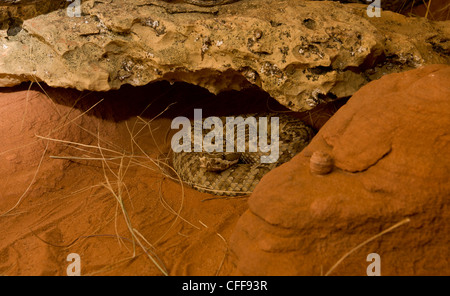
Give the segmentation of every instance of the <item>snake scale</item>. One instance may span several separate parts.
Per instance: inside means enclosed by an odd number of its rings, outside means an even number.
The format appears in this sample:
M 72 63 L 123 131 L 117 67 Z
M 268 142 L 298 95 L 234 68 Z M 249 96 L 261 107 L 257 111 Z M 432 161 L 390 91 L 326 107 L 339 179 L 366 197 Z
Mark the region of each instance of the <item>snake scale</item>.
M 382 0 L 380 3 L 382 8 L 387 10 L 396 11 L 396 12 L 401 11 L 406 8 L 409 8 L 416 5 L 421 4 L 421 1 L 407 0 L 392 0 L 388 1 Z M 194 5 L 204 7 L 208 7 L 219 6 L 236 2 L 240 1 L 242 0 L 178 0 L 180 2 Z M 333 1 L 338 1 L 344 3 L 356 3 L 369 4 L 373 1 L 363 0 L 330 0 Z M 167 2 L 177 2 L 177 0 L 165 0 Z M 322 0 L 311 0 L 314 1 L 324 1 Z
M 240 115 L 245 119 L 250 116 L 257 118 L 262 116 L 267 118 L 270 123 L 273 117 L 279 117 L 278 158 L 274 163 L 261 163 L 261 156 L 270 154 L 270 152 L 262 152 L 259 146 L 257 152 L 249 152 L 249 144 L 252 139 L 248 126 L 245 130 L 245 152 L 237 152 L 238 138 L 237 128 L 234 134 L 234 152 L 204 152 L 194 152 L 194 124 L 191 125 L 191 152 L 173 152 L 172 159 L 172 164 L 182 181 L 199 191 L 222 196 L 237 196 L 250 194 L 263 176 L 272 169 L 288 161 L 307 146 L 314 135 L 313 129 L 298 119 L 285 114 L 271 113 L 257 114 Z M 271 144 L 271 125 L 268 124 L 267 133 L 268 137 L 267 144 Z M 225 136 L 226 130 L 225 117 L 221 117 Z M 213 129 L 203 129 L 203 137 L 209 133 Z M 222 142 L 225 148 L 227 139 Z M 259 131 L 259 122 L 256 127 Z

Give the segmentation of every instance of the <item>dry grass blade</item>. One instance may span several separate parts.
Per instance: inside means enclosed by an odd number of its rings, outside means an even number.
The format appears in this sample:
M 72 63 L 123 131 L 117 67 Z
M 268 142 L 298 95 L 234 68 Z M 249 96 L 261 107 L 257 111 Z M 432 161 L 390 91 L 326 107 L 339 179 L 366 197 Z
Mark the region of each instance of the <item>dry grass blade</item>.
M 387 233 L 404 224 L 410 222 L 410 218 L 406 218 L 387 229 L 372 237 L 363 242 L 342 256 L 328 271 L 324 276 L 328 276 L 341 262 L 351 254 L 363 246 L 372 241 Z
M 59 108 L 40 84 L 35 81 L 52 104 L 54 110 L 58 115 L 60 124 L 54 127 L 45 135 L 35 135 L 37 139 L 28 146 L 44 140 L 46 145 L 35 172 L 33 178 L 24 193 L 20 196 L 15 205 L 5 212 L 0 215 L 0 217 L 6 216 L 10 216 L 12 211 L 17 208 L 34 184 L 47 153 L 50 142 L 65 145 L 76 151 L 80 151 L 83 155 L 50 156 L 51 159 L 65 159 L 91 161 L 100 161 L 103 172 L 104 180 L 101 184 L 91 186 L 87 189 L 100 186 L 106 189 L 114 198 L 116 202 L 116 214 L 114 215 L 116 235 L 114 236 L 128 249 L 127 244 L 124 243 L 125 240 L 132 244 L 133 259 L 137 256 L 136 247 L 139 246 L 163 275 L 168 275 L 168 272 L 161 259 L 152 251 L 153 247 L 150 243 L 138 230 L 133 227 L 131 219 L 124 202 L 124 197 L 128 196 L 131 206 L 133 206 L 130 193 L 125 182 L 125 177 L 128 171 L 131 166 L 138 166 L 148 169 L 157 170 L 162 173 L 167 168 L 171 168 L 167 164 L 156 159 L 152 159 L 148 154 L 144 153 L 145 156 L 138 156 L 134 155 L 134 148 L 137 147 L 144 152 L 138 144 L 135 138 L 139 133 L 147 127 L 150 127 L 150 123 L 153 119 L 149 121 L 136 133 L 134 133 L 136 123 L 132 130 L 127 127 L 131 137 L 131 153 L 126 151 L 114 143 L 110 143 L 100 137 L 99 129 L 94 133 L 75 122 L 101 103 L 103 99 L 100 100 L 85 111 L 69 118 L 77 102 L 83 97 L 79 97 L 67 113 L 66 111 L 63 115 Z M 97 145 L 90 145 L 56 138 L 51 136 L 57 131 L 66 128 L 72 124 L 97 139 Z M 121 212 L 125 222 L 126 227 L 131 235 L 131 239 L 125 238 L 119 235 L 117 221 L 118 212 Z M 100 234 L 89 236 L 81 236 L 76 239 L 71 244 L 75 243 L 80 238 L 84 238 L 96 236 L 103 236 Z M 22 126 L 25 125 L 26 108 L 22 121 Z M 182 202 L 180 208 L 177 213 L 179 218 L 184 198 Z M 171 106 L 169 106 L 157 116 L 159 116 Z M 140 117 L 136 122 L 144 120 Z M 182 196 L 184 197 L 184 189 L 182 189 Z M 28 105 L 28 92 L 26 102 Z M 145 245 L 146 243 L 150 248 Z M 29 89 L 31 89 L 31 83 Z M 79 191 L 85 191 L 85 189 Z
M 432 0 L 429 0 L 428 4 L 425 4 L 427 8 L 425 15 L 425 18 L 428 18 L 428 15 L 430 11 L 430 8 Z
M 179 218 L 184 220 L 181 216 L 181 212 L 183 207 L 185 195 L 184 189 L 184 185 L 178 173 L 175 169 L 165 162 L 154 159 L 147 154 L 137 142 L 136 138 L 143 129 L 142 127 L 137 133 L 134 133 L 137 121 L 136 121 L 131 130 L 126 124 L 132 143 L 132 147 L 136 146 L 146 158 L 147 160 L 151 161 L 154 165 L 158 167 L 163 174 L 171 179 L 179 181 L 181 188 L 181 198 L 179 210 L 175 212 L 170 206 L 171 211 L 175 214 L 175 218 L 169 227 L 161 237 L 154 242 L 157 243 L 174 227 Z M 138 119 L 145 123 L 145 126 L 148 126 L 151 131 L 151 127 L 150 123 L 156 118 L 154 118 L 148 121 L 143 120 L 142 118 L 138 117 Z M 168 110 L 173 104 L 171 104 L 162 111 L 155 117 L 158 117 L 164 112 Z M 160 193 L 160 200 L 164 200 L 161 197 L 161 190 Z M 175 175 L 176 178 L 172 177 L 171 174 Z M 168 168 L 169 173 L 165 173 Z M 158 150 L 160 150 L 158 146 Z M 146 165 L 140 164 L 144 166 Z
M 126 158 L 122 157 L 119 168 L 117 173 L 111 168 L 105 157 L 102 164 L 105 181 L 103 185 L 106 189 L 108 189 L 115 198 L 120 208 L 125 220 L 128 229 L 132 237 L 133 251 L 133 257 L 137 256 L 136 255 L 136 242 L 137 242 L 157 268 L 165 275 L 169 275 L 166 269 L 159 258 L 154 254 L 149 254 L 148 250 L 142 243 L 139 238 L 138 233 L 133 227 L 128 213 L 125 207 L 124 202 L 122 197 L 123 195 L 124 181 L 123 182 L 124 175 L 128 168 L 130 161 L 124 170 L 124 165 L 123 160 Z M 115 190 L 108 177 L 107 170 L 117 179 L 117 187 Z M 102 148 L 98 143 L 98 149 L 103 156 Z
M 3 217 L 7 215 L 12 211 L 21 203 L 23 199 L 26 195 L 32 186 L 35 182 L 46 153 L 47 153 L 48 147 L 48 142 L 43 152 L 40 160 L 37 167 L 32 179 L 28 186 L 22 195 L 20 196 L 15 205 L 5 212 L 1 214 L 0 213 L 0 217 Z
M 226 247 L 226 250 L 218 268 L 215 275 L 218 276 L 222 268 L 223 264 L 224 263 L 229 251 L 229 247 L 227 242 L 223 236 L 221 234 L 217 233 L 216 234 L 224 243 Z

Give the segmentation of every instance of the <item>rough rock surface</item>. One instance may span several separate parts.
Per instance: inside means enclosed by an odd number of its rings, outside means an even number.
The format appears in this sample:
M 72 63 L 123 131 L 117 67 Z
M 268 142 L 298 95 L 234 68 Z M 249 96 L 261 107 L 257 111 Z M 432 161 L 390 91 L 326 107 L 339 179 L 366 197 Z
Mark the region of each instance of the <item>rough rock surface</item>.
M 230 245 L 236 256 L 239 273 L 255 275 L 315 275 L 326 274 L 331 270 L 330 275 L 365 275 L 370 262 L 365 261 L 369 253 L 378 253 L 381 257 L 381 275 L 450 275 L 450 214 L 449 210 L 450 200 L 450 67 L 445 65 L 432 65 L 403 73 L 389 75 L 362 87 L 324 126 L 306 149 L 291 161 L 267 174 L 258 185 L 249 200 L 249 210 L 240 218 L 231 238 Z M 312 175 L 309 170 L 310 155 L 316 151 L 327 152 L 334 157 L 335 169 L 328 175 Z M 332 270 L 332 266 L 348 252 L 370 238 L 375 238 L 354 251 Z M 379 233 L 406 219 L 410 221 L 378 237 Z
M 162 0 L 171 3 L 186 3 L 201 6 L 214 6 L 228 4 L 232 3 L 243 0 Z M 418 5 L 412 0 L 391 0 L 389 1 L 380 1 L 380 5 L 382 9 L 392 10 L 397 12 L 406 7 L 410 7 L 410 5 Z M 367 4 L 371 2 L 366 0 L 329 0 L 332 1 L 338 1 L 342 3 L 358 3 Z M 322 0 L 311 0 L 314 1 L 324 1 Z
M 284 0 L 264 0 L 248 0 L 215 7 L 200 7 L 182 3 L 176 4 L 153 0 L 89 0 L 82 2 L 82 17 L 68 17 L 64 9 L 24 21 L 23 30 L 12 36 L 2 36 L 0 50 L 0 86 L 13 86 L 25 81 L 44 81 L 50 86 L 102 91 L 116 89 L 125 84 L 144 85 L 157 80 L 183 81 L 204 87 L 214 93 L 232 89 L 240 90 L 253 84 L 259 86 L 282 104 L 295 111 L 308 110 L 326 100 L 350 96 L 363 85 L 388 73 L 399 72 L 427 64 L 449 64 L 450 28 L 447 22 L 433 22 L 423 19 L 412 19 L 387 11 L 379 18 L 367 18 L 365 5 L 345 5 L 335 2 Z

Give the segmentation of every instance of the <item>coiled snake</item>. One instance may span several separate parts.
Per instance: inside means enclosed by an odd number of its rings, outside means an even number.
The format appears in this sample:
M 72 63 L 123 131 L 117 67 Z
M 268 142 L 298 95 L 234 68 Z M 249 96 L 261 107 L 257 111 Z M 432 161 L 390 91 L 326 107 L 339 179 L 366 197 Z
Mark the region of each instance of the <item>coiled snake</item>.
M 199 191 L 224 196 L 234 196 L 250 194 L 263 176 L 274 168 L 289 160 L 307 146 L 314 134 L 314 130 L 298 119 L 284 114 L 269 113 L 267 114 L 251 114 L 241 116 L 244 120 L 250 117 L 255 118 L 257 131 L 260 131 L 260 122 L 257 118 L 266 117 L 268 122 L 272 122 L 274 117 L 279 121 L 278 159 L 272 163 L 261 163 L 261 157 L 271 155 L 268 151 L 264 152 L 259 146 L 256 152 L 249 152 L 249 145 L 255 138 L 255 133 L 250 132 L 251 128 L 245 128 L 245 152 L 237 152 L 239 131 L 235 128 L 234 137 L 234 152 L 204 152 L 194 152 L 195 145 L 194 136 L 194 124 L 191 125 L 191 152 L 173 152 L 172 159 L 173 167 L 185 183 Z M 267 145 L 273 144 L 271 137 L 272 133 L 271 124 L 267 124 Z M 228 131 L 226 127 L 226 118 L 220 117 L 225 135 Z M 202 129 L 203 138 L 214 129 Z M 223 147 L 225 148 L 228 141 L 224 135 Z

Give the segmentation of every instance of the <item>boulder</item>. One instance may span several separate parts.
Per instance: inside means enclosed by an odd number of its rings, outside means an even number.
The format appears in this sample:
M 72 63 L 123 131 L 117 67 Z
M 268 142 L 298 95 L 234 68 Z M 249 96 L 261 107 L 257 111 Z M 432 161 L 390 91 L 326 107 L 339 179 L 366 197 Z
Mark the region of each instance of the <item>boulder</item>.
M 381 275 L 450 275 L 449 263 L 450 227 L 450 65 L 433 65 L 402 73 L 388 75 L 363 87 L 327 122 L 308 146 L 292 160 L 265 175 L 249 199 L 249 208 L 239 220 L 231 238 L 230 246 L 234 254 L 238 274 L 257 275 L 366 275 L 374 252 L 380 256 Z M 317 151 L 331 156 L 334 160 L 332 172 L 326 174 L 310 173 L 311 157 Z

